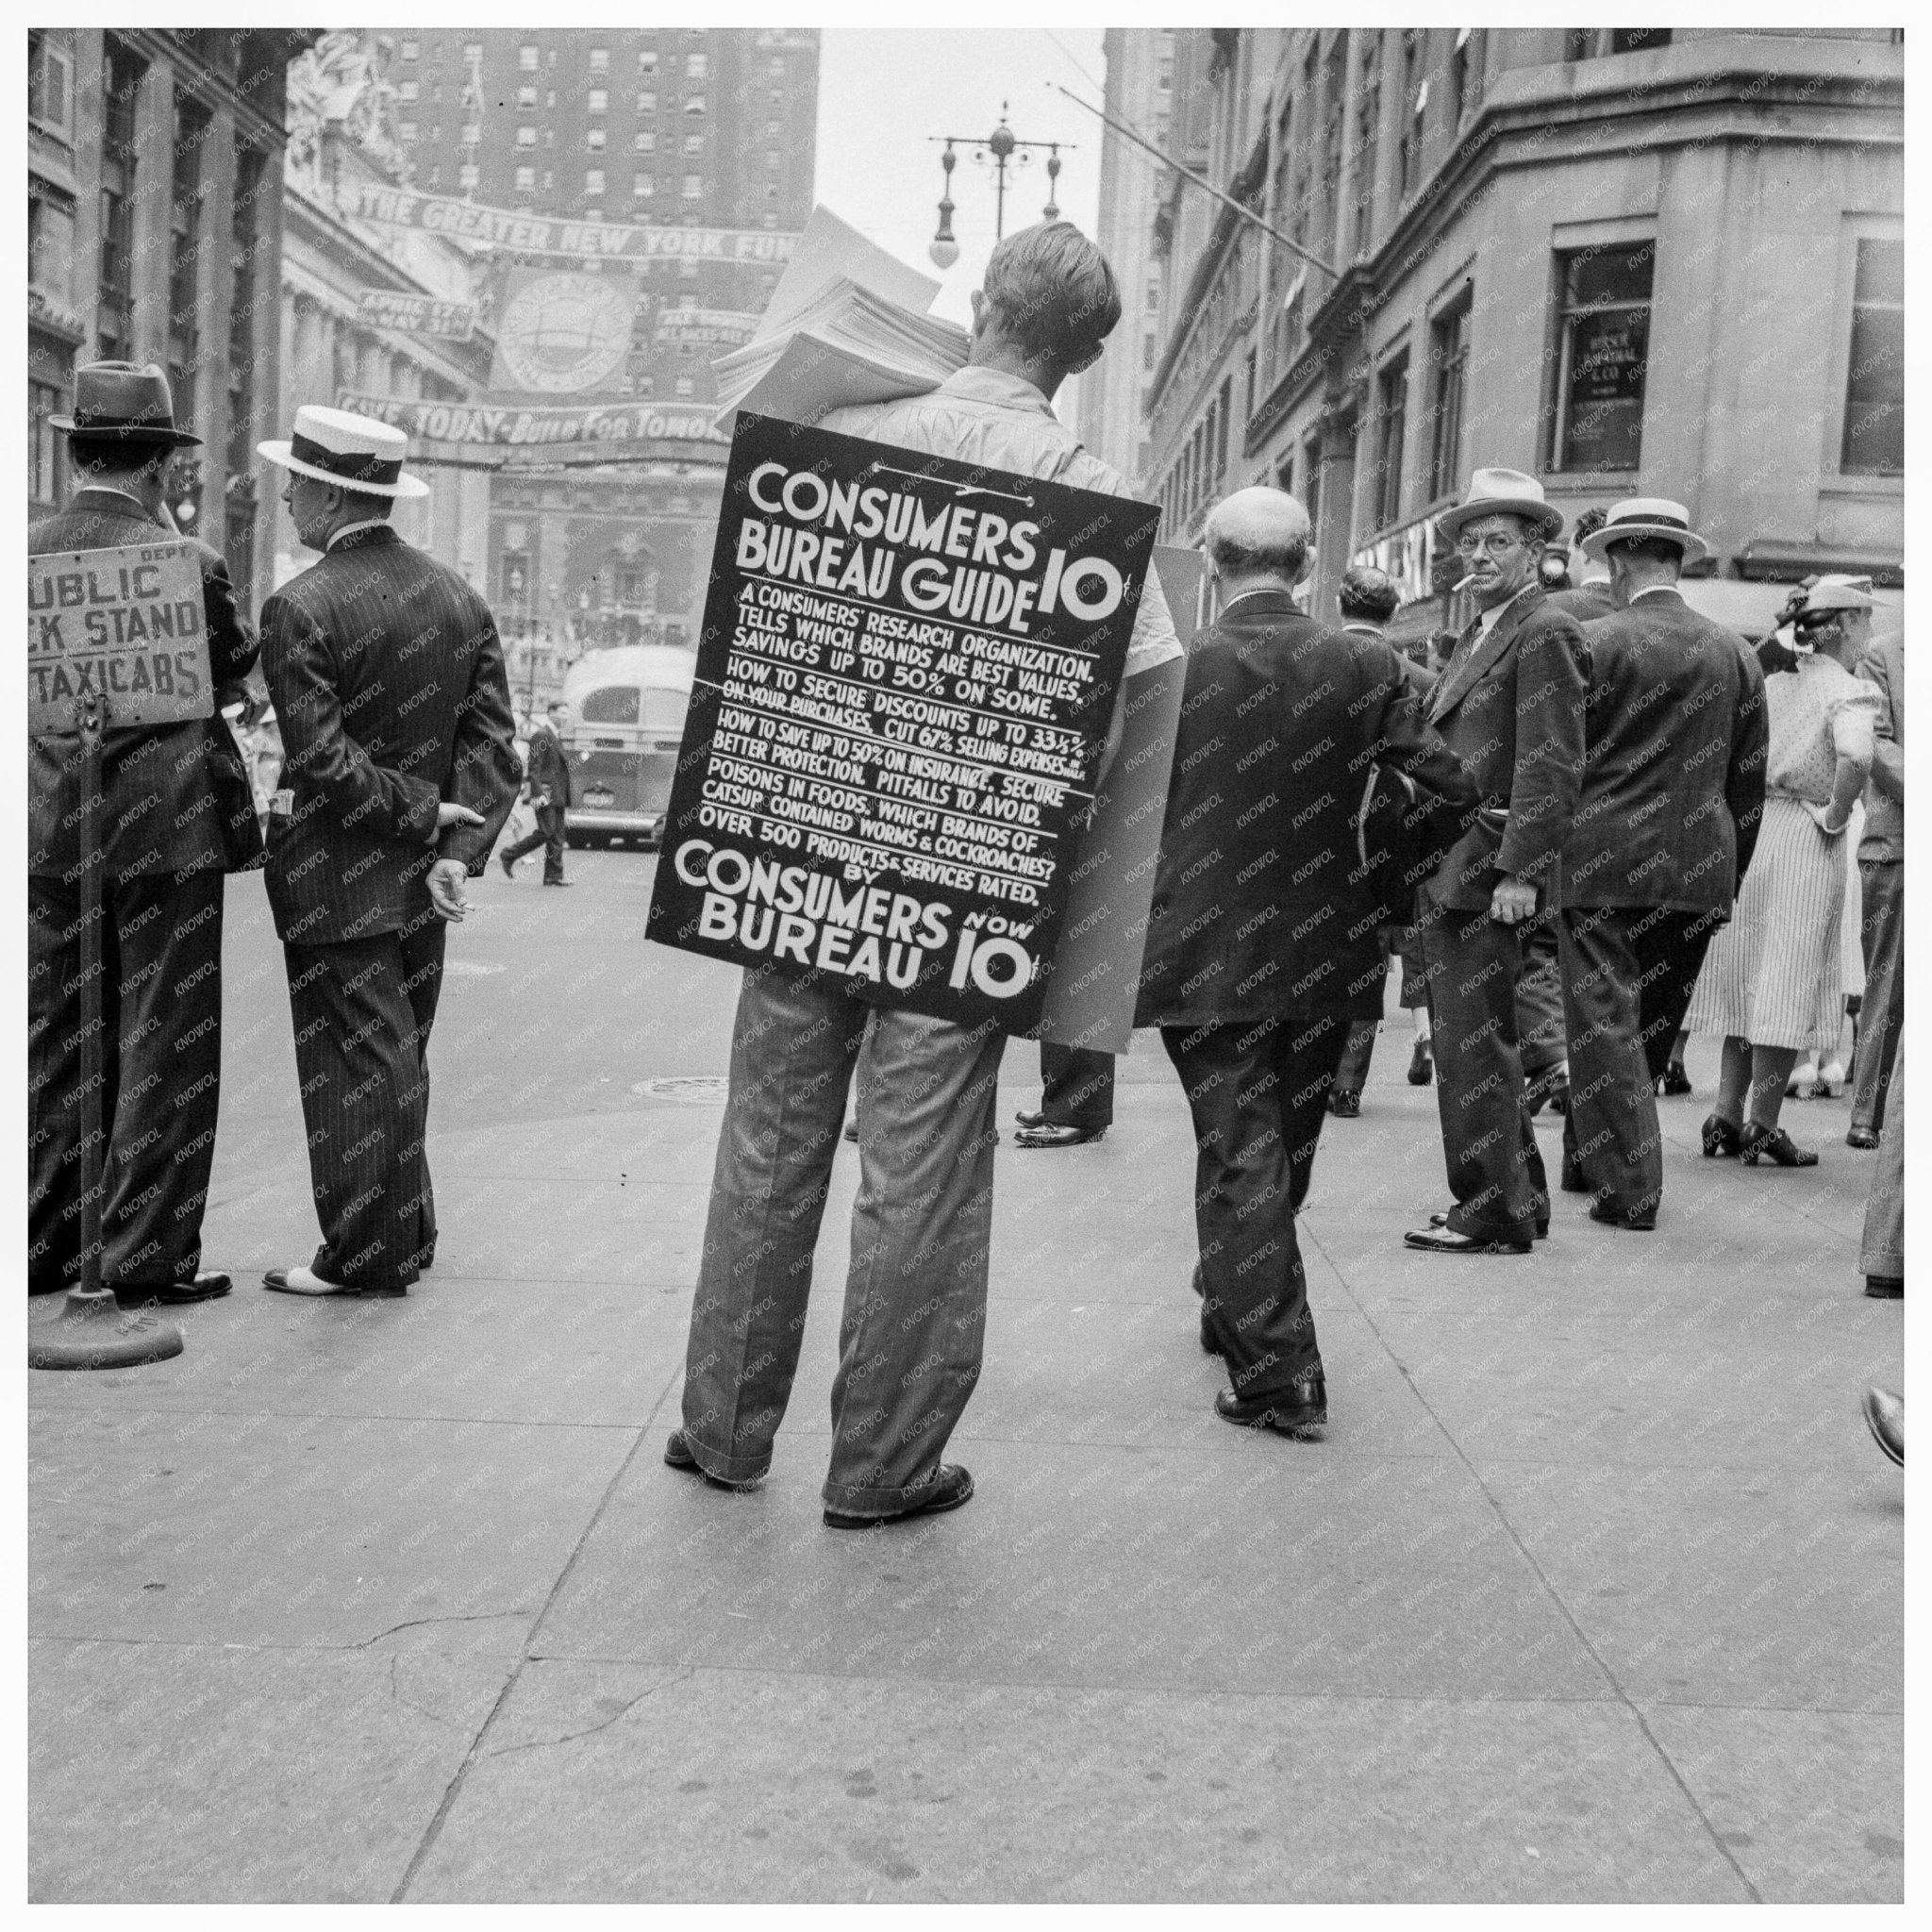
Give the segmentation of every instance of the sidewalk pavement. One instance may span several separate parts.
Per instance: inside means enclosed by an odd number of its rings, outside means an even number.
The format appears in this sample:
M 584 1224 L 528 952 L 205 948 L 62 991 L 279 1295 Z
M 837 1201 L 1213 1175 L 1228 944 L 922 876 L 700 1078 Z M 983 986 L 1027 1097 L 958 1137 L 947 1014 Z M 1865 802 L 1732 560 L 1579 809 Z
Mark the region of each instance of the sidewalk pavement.
M 853 1537 L 823 1530 L 818 1502 L 856 1149 L 841 1152 L 799 1382 L 767 1484 L 732 1496 L 664 1469 L 716 1128 L 716 1094 L 632 1095 L 630 1109 L 508 1125 L 444 1105 L 432 1141 L 443 1241 L 436 1270 L 405 1302 L 308 1304 L 258 1291 L 258 1268 L 313 1240 L 299 1135 L 217 1191 L 207 1263 L 237 1270 L 232 1297 L 183 1312 L 186 1355 L 144 1371 L 31 1376 L 30 1894 L 35 1899 L 1901 1900 L 1903 1485 L 1859 1422 L 1862 1387 L 1900 1379 L 1901 1308 L 1863 1299 L 1855 1266 L 1868 1158 L 1843 1149 L 1844 1103 L 1793 1106 L 1792 1128 L 1825 1150 L 1811 1173 L 1757 1172 L 1696 1157 L 1700 1100 L 1669 1102 L 1666 1218 L 1652 1236 L 1598 1229 L 1561 1196 L 1551 1240 L 1527 1259 L 1448 1260 L 1406 1253 L 1399 1236 L 1443 1201 L 1433 1092 L 1405 1086 L 1408 1031 L 1386 1030 L 1359 1121 L 1328 1123 L 1303 1227 L 1333 1416 L 1320 1445 L 1232 1429 L 1209 1411 L 1222 1374 L 1196 1345 L 1186 1109 L 1154 1040 L 1124 1063 L 1115 1131 L 1076 1151 L 1001 1151 L 986 1373 L 953 1446 L 979 1491 L 958 1514 Z M 1009 1052 L 1003 1115 L 1038 1091 L 1032 1048 Z

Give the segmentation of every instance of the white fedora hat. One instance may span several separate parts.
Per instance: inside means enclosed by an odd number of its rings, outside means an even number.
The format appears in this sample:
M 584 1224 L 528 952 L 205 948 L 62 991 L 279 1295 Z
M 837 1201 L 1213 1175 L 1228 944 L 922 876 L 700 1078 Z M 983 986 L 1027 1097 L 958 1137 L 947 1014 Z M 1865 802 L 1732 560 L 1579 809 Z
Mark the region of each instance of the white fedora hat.
M 1875 609 L 1877 601 L 1862 586 L 1870 580 L 1840 575 L 1824 575 L 1807 591 L 1799 615 L 1843 609 Z
M 370 417 L 320 406 L 298 407 L 291 440 L 259 442 L 258 452 L 271 462 L 294 473 L 366 493 L 399 498 L 415 498 L 429 494 L 429 485 L 402 470 L 408 437 L 401 430 Z
M 1684 564 L 1693 563 L 1711 554 L 1707 541 L 1690 529 L 1686 506 L 1667 499 L 1638 498 L 1622 501 L 1611 508 L 1603 525 L 1581 541 L 1585 554 L 1601 560 L 1608 544 L 1638 536 L 1661 538 L 1679 546 Z
M 1560 533 L 1564 519 L 1559 511 L 1546 503 L 1541 483 L 1531 475 L 1503 468 L 1486 468 L 1474 471 L 1464 503 L 1442 513 L 1437 520 L 1437 529 L 1445 541 L 1453 541 L 1465 524 L 1494 513 L 1513 515 L 1541 525 L 1541 534 L 1545 541 Z

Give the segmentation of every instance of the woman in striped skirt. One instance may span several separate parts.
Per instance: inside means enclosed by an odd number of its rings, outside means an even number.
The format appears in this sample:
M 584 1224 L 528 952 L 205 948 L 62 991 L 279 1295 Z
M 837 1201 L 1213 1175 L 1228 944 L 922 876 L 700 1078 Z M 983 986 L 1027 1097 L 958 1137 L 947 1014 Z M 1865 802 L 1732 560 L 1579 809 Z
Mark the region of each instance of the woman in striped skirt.
M 1816 1165 L 1817 1153 L 1798 1148 L 1777 1123 L 1786 1085 L 1800 1050 L 1811 1046 L 1823 992 L 1832 1011 L 1840 1006 L 1840 930 L 1846 887 L 1845 832 L 1871 764 L 1880 693 L 1851 674 L 1871 627 L 1872 596 L 1843 580 L 1820 579 L 1794 616 L 1796 667 L 1765 679 L 1770 738 L 1765 807 L 1760 834 L 1733 914 L 1707 952 L 1686 1022 L 1689 1031 L 1724 1036 L 1720 1093 L 1703 1130 L 1704 1154 L 1791 1167 Z

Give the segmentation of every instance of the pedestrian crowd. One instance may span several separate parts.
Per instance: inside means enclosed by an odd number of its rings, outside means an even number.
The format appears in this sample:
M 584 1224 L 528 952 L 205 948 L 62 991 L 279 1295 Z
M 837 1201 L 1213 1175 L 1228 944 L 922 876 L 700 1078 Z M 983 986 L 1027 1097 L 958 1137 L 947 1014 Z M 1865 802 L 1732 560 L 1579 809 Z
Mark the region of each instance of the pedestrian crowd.
M 1564 1115 L 1557 1185 L 1621 1238 L 1668 1229 L 1658 1096 L 1686 1091 L 1685 1035 L 1721 1039 L 1719 1084 L 1701 1151 L 1765 1173 L 1815 1163 L 1780 1122 L 1802 1055 L 1828 1064 L 1844 1019 L 1847 918 L 1858 997 L 1851 1145 L 1876 1152 L 1861 1264 L 1870 1294 L 1903 1296 L 1903 664 L 1897 633 L 1874 636 L 1870 582 L 1830 575 L 1799 586 L 1765 655 L 1691 607 L 1680 582 L 1708 552 L 1681 503 L 1638 497 L 1580 518 L 1565 558 L 1562 517 L 1533 476 L 1488 465 L 1437 525 L 1474 615 L 1409 658 L 1385 637 L 1399 593 L 1379 571 L 1350 570 L 1333 620 L 1303 608 L 1314 538 L 1306 506 L 1278 489 L 1242 488 L 1212 508 L 1203 541 L 1215 614 L 1184 652 L 1157 577 L 1145 582 L 1100 771 L 1104 784 L 1136 678 L 1178 675 L 1184 687 L 1134 1021 L 1159 1033 L 1193 1121 L 1199 1341 L 1228 1371 L 1215 1408 L 1229 1423 L 1306 1437 L 1327 1423 L 1329 1396 L 1295 1228 L 1326 1119 L 1358 1114 L 1393 962 L 1414 1029 L 1407 1077 L 1436 1090 L 1447 1203 L 1404 1241 L 1432 1265 L 1531 1254 L 1556 1226 L 1535 1114 Z M 499 860 L 544 850 L 544 885 L 561 885 L 571 776 L 555 706 L 520 762 L 501 644 L 483 599 L 391 527 L 394 501 L 420 492 L 400 431 L 338 409 L 301 408 L 287 441 L 261 444 L 312 564 L 262 606 L 258 653 L 219 555 L 196 541 L 213 676 L 230 700 L 258 659 L 281 754 L 269 788 L 222 717 L 107 733 L 98 844 L 103 885 L 101 1279 L 128 1304 L 210 1299 L 231 1286 L 200 1263 L 220 1084 L 222 878 L 259 862 L 284 952 L 320 1246 L 263 1284 L 298 1296 L 403 1295 L 434 1262 L 438 1233 L 426 1152 L 429 1057 L 448 930 L 524 791 L 536 823 Z M 828 1526 L 859 1528 L 958 1507 L 974 1480 L 942 1455 L 982 1372 L 1003 1034 L 883 1004 L 843 974 L 744 970 L 670 1466 L 728 1489 L 761 1479 L 794 1381 L 819 1229 L 851 1100 L 859 1159 L 823 1510 Z M 1052 412 L 1060 384 L 1096 361 L 1122 311 L 1112 269 L 1072 225 L 1052 221 L 1004 240 L 988 261 L 965 366 L 926 395 L 835 410 L 824 426 L 893 446 L 1123 496 L 1130 491 Z M 69 739 L 30 742 L 30 1293 L 69 1287 L 81 1274 L 81 801 Z M 31 529 L 30 555 L 156 541 L 167 458 L 184 443 L 161 371 L 106 362 L 77 373 L 71 505 Z M 1022 1147 L 1066 1150 L 1099 1138 L 1113 1117 L 1111 1058 L 1045 1045 L 1041 1108 L 1022 1115 Z M 1867 1420 L 1902 1460 L 1902 1404 L 1875 1394 Z

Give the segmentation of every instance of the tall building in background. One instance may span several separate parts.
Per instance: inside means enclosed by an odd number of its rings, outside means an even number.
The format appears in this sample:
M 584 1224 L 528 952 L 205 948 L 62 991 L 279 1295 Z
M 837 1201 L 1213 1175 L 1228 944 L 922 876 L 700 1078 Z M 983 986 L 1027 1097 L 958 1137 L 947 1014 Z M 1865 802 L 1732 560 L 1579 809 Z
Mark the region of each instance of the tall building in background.
M 1433 523 L 1480 465 L 1532 472 L 1565 515 L 1637 494 L 1681 499 L 1716 553 L 1686 595 L 1721 620 L 1759 629 L 1790 580 L 1840 569 L 1904 582 L 1904 34 L 1889 29 L 1183 29 L 1174 37 L 1175 155 L 1305 251 L 1285 246 L 1173 173 L 1154 223 L 1166 271 L 1162 335 L 1153 379 L 1151 474 L 1169 541 L 1193 542 L 1215 498 L 1248 481 L 1275 481 L 1306 499 L 1317 527 L 1312 608 L 1332 615 L 1336 583 L 1352 559 L 1374 560 L 1402 585 L 1404 631 L 1458 622 L 1456 558 L 1439 553 Z
M 1080 376 L 1075 428 L 1087 446 L 1140 488 L 1148 475 L 1150 456 L 1147 424 L 1152 377 L 1159 349 L 1162 258 L 1155 252 L 1151 214 L 1165 171 L 1158 160 L 1110 128 L 1103 129 L 1096 241 L 1115 271 L 1122 291 L 1123 320 L 1095 368 Z M 1164 150 L 1172 123 L 1174 33 L 1166 29 L 1108 28 L 1104 39 L 1107 112 Z
M 263 485 L 255 443 L 277 431 L 285 88 L 288 64 L 320 38 L 316 29 L 216 30 L 48 27 L 28 30 L 28 472 L 30 514 L 52 508 L 66 490 L 63 442 L 47 419 L 71 409 L 75 366 L 99 358 L 161 363 L 170 375 L 177 422 L 202 438 L 203 447 L 175 459 L 171 498 L 179 523 L 225 552 L 246 608 L 268 593 L 274 497 Z
M 454 195 L 484 207 L 591 223 L 796 234 L 812 208 L 819 51 L 814 30 L 470 29 L 435 26 L 393 30 L 386 73 L 408 185 L 423 195 Z M 695 644 L 722 485 L 724 441 L 687 435 L 598 461 L 596 449 L 558 450 L 499 470 L 492 482 L 489 595 L 502 618 L 519 695 L 542 695 L 582 650 L 632 641 Z M 744 339 L 783 268 L 772 258 L 666 255 L 647 261 L 563 259 L 506 251 L 492 261 L 499 388 L 493 398 L 556 406 L 598 397 L 654 401 L 688 427 L 716 398 L 709 360 Z M 627 346 L 604 365 L 593 392 L 537 392 L 612 327 L 627 330 Z M 534 286 L 556 275 L 578 277 L 574 290 Z

